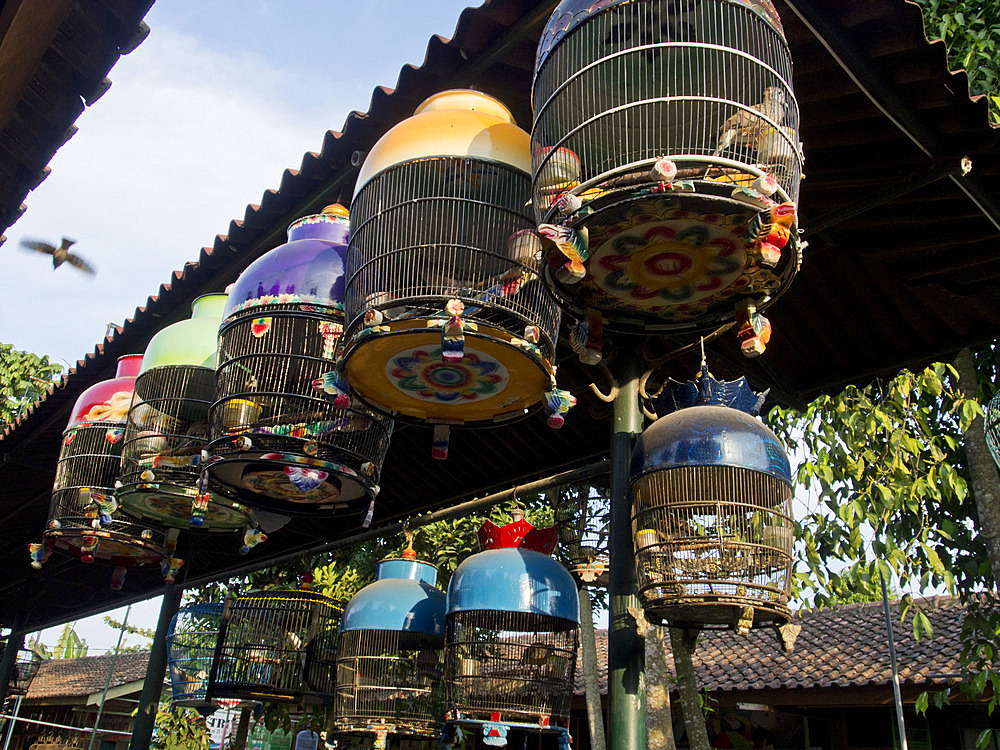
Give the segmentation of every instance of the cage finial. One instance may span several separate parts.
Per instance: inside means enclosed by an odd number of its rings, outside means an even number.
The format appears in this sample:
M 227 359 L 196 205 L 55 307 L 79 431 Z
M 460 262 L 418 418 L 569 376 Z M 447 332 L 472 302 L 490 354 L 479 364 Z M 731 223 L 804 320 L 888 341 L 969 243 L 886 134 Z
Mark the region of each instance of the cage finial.
M 413 547 L 413 543 L 414 533 L 408 525 L 404 525 L 403 533 L 406 541 L 406 546 L 401 555 L 404 559 L 411 560 L 416 560 L 416 553 Z

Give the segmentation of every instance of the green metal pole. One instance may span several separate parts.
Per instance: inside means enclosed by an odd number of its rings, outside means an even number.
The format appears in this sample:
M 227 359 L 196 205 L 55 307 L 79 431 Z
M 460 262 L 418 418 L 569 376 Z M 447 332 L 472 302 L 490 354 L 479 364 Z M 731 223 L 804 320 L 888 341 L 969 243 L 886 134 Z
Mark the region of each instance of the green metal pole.
M 627 611 L 629 607 L 638 607 L 634 548 L 631 524 L 631 500 L 629 488 L 629 464 L 636 436 L 641 432 L 643 423 L 639 402 L 640 365 L 636 358 L 626 355 L 627 347 L 622 347 L 624 360 L 617 369 L 618 392 L 615 400 L 611 442 L 611 466 L 610 471 L 611 505 L 609 537 L 609 597 L 610 601 L 608 645 L 608 750 L 644 750 L 646 746 L 645 705 L 645 642 L 636 631 L 636 622 Z
M 113 653 L 111 662 L 99 705 L 90 739 L 88 746 L 88 750 L 92 750 L 97 737 L 100 722 L 106 701 L 110 684 L 121 648 L 122 643 L 131 609 L 131 603 L 127 608 L 122 622 L 119 631 L 118 641 Z
M 176 613 L 180 605 L 184 589 L 182 583 L 166 584 L 163 593 L 163 599 L 156 629 L 150 653 L 149 660 L 129 745 L 129 750 L 148 750 L 152 735 L 167 664 L 166 637 L 171 619 Z

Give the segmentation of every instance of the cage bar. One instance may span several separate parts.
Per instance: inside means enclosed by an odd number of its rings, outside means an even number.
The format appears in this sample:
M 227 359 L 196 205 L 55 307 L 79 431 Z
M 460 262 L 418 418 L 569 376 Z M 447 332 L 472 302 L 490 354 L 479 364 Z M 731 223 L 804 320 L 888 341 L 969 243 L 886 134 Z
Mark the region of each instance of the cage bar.
M 37 674 L 44 659 L 42 655 L 28 648 L 23 648 L 18 651 L 13 672 L 9 681 L 7 695 L 11 696 L 26 695 L 32 682 Z
M 209 701 L 206 697 L 211 666 L 217 643 L 224 604 L 217 602 L 190 605 L 180 608 L 171 620 L 166 639 L 168 655 L 168 671 L 171 687 L 173 705 L 194 708 L 206 714 L 213 712 L 220 706 L 217 702 Z

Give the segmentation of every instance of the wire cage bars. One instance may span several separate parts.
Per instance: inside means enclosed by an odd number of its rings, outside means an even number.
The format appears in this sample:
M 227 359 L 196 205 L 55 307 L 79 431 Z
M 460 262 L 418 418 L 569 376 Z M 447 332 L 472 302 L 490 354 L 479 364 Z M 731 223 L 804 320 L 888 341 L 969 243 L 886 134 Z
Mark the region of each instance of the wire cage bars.
M 336 692 L 333 732 L 341 735 L 378 734 L 430 738 L 440 738 L 444 712 L 443 659 L 446 602 L 444 593 L 435 587 L 437 571 L 432 565 L 417 560 L 409 546 L 401 558 L 384 560 L 378 564 L 377 580 L 357 593 L 346 606 L 341 624 L 337 658 Z
M 276 304 L 252 309 L 227 319 L 220 331 L 220 362 L 215 381 L 216 401 L 212 408 L 212 433 L 210 473 L 247 503 L 298 514 L 337 511 L 356 511 L 368 508 L 389 443 L 393 422 L 370 411 L 355 398 L 342 408 L 313 385 L 334 367 L 334 352 L 342 331 L 341 317 L 321 308 L 294 304 Z
M 788 457 L 776 436 L 755 417 L 763 398 L 749 390 L 743 377 L 730 383 L 715 381 L 703 366 L 702 379 L 684 384 L 669 381 L 670 394 L 656 403 L 658 412 L 668 411 L 667 399 L 676 410 L 659 419 L 643 433 L 634 449 L 630 471 L 639 596 L 649 620 L 676 626 L 730 627 L 744 634 L 753 626 L 787 623 L 793 548 L 792 483 Z
M 389 131 L 366 158 L 353 204 L 345 306 L 348 320 L 343 365 L 350 387 L 373 406 L 399 419 L 474 426 L 522 416 L 551 389 L 560 312 L 540 278 L 539 262 L 541 246 L 526 206 L 530 197 L 528 139 L 499 102 L 478 92 L 448 91 L 426 100 L 411 118 Z
M 32 682 L 37 674 L 44 659 L 41 654 L 27 648 L 22 648 L 18 652 L 14 667 L 14 671 L 11 675 L 8 685 L 7 696 L 26 695 Z
M 533 87 L 533 201 L 536 217 L 558 241 L 549 253 L 550 279 L 560 300 L 579 316 L 590 306 L 602 312 L 610 324 L 625 328 L 696 328 L 734 317 L 734 302 L 751 299 L 761 308 L 787 286 L 798 267 L 798 250 L 794 220 L 803 160 L 798 136 L 799 115 L 791 84 L 791 56 L 771 0 L 699 0 L 685 4 L 666 0 L 620 0 L 597 4 L 575 0 L 563 0 L 553 13 L 539 45 Z
M 227 601 L 211 669 L 207 696 L 209 700 L 221 698 L 328 705 L 332 703 L 335 689 L 335 661 L 338 627 L 343 607 L 341 603 L 310 590 L 293 590 L 255 593 Z
M 125 511 L 132 515 L 177 528 L 228 532 L 241 530 L 254 522 L 247 508 L 220 493 L 216 488 L 208 489 L 201 483 L 202 455 L 209 441 L 209 409 L 214 397 L 215 374 L 212 368 L 190 365 L 164 365 L 145 370 L 136 380 L 134 397 L 128 416 L 117 496 Z
M 995 462 L 1000 466 L 1000 391 L 989 402 L 985 411 L 984 428 L 988 447 Z
M 177 611 L 171 620 L 166 639 L 168 658 L 168 672 L 174 705 L 195 708 L 200 711 L 213 712 L 219 705 L 206 698 L 213 657 L 215 653 L 224 604 L 215 602 L 184 606 Z
M 578 625 L 575 621 L 529 613 L 483 610 L 451 613 L 448 618 L 445 668 L 449 710 L 454 715 L 488 721 L 498 713 L 503 721 L 541 725 L 567 721 L 573 693 L 574 670 L 578 643 Z

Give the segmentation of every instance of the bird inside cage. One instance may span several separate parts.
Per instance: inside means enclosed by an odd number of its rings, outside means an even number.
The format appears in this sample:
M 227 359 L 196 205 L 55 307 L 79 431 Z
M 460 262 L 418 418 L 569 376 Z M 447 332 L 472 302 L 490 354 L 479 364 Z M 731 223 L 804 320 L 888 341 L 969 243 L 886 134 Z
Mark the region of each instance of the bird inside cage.
M 762 161 L 764 155 L 775 159 L 774 148 L 769 144 L 776 139 L 782 142 L 787 135 L 787 131 L 776 132 L 775 127 L 781 127 L 786 115 L 787 107 L 786 94 L 783 88 L 776 86 L 769 86 L 764 90 L 762 100 L 748 109 L 740 109 L 726 120 L 718 131 L 716 148 L 712 153 L 712 157 L 718 157 L 727 150 L 745 149 Z M 790 159 L 795 155 L 791 153 L 781 158 Z M 760 153 L 763 146 L 765 153 Z

